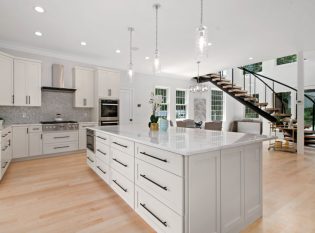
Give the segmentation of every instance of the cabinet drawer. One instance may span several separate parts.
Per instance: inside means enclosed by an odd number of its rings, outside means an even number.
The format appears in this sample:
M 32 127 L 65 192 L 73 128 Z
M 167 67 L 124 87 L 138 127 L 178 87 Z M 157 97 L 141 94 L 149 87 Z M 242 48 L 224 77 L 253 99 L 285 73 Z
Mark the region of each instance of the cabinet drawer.
M 123 139 L 116 137 L 112 137 L 111 146 L 116 149 L 128 154 L 134 156 L 134 143 L 131 141 L 124 139 Z
M 108 164 L 110 164 L 110 151 L 109 146 L 99 142 L 97 142 L 96 145 L 96 153 L 95 153 L 97 158 Z
M 110 136 L 106 134 L 100 132 L 96 132 L 96 142 L 100 142 L 106 144 L 106 145 L 110 145 Z
M 43 153 L 46 154 L 60 153 L 72 151 L 78 150 L 78 142 L 65 142 L 65 143 L 47 144 L 43 144 Z
M 123 199 L 127 202 L 127 204 L 133 208 L 134 208 L 134 183 L 130 181 L 123 176 L 119 173 L 113 169 L 111 171 L 111 186 L 114 191 Z
M 136 197 L 135 204 L 135 211 L 152 227 L 158 232 L 173 233 L 183 233 L 183 218 L 170 209 L 162 203 L 144 191 L 140 188 L 136 186 L 135 197 Z
M 107 183 L 109 183 L 109 178 L 110 176 L 109 177 L 110 172 L 109 174 L 110 168 L 109 170 L 109 165 L 105 163 L 101 160 L 100 161 L 97 157 L 96 159 L 95 168 L 95 172 Z
M 1 136 L 0 144 L 6 143 L 5 142 L 10 140 L 12 137 L 12 133 L 11 128 L 9 128 L 4 130 L 3 129 Z
M 119 172 L 131 181 L 134 181 L 134 157 L 133 157 L 122 152 L 118 150 L 114 149 L 112 149 L 112 153 L 111 158 L 112 158 L 111 163 L 111 167 L 115 169 L 115 170 Z
M 135 183 L 149 193 L 172 209 L 180 215 L 183 215 L 183 178 L 168 172 L 161 169 L 138 159 L 136 159 L 136 172 L 135 179 L 136 179 Z
M 28 132 L 31 133 L 38 132 L 42 132 L 42 125 L 35 125 L 33 126 L 29 126 L 28 128 Z
M 70 142 L 77 141 L 78 144 L 78 133 L 77 131 L 75 132 L 69 132 L 51 133 L 47 133 L 43 134 L 43 142 L 44 144 L 49 143 L 57 143 Z
M 180 176 L 183 176 L 183 157 L 180 155 L 166 151 L 155 148 L 140 144 L 136 143 L 136 157 L 144 161 L 149 163 Z

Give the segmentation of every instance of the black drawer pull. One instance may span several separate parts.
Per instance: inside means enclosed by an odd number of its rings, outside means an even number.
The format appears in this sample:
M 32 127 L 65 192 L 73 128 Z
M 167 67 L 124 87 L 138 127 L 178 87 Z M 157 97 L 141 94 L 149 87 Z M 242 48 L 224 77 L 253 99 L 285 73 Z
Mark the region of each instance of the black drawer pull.
M 169 162 L 165 159 L 162 159 L 151 155 L 146 153 L 147 152 L 141 152 L 139 153 L 144 155 L 155 159 L 166 163 Z
M 91 162 L 94 163 L 94 160 L 93 160 L 89 157 L 86 158 Z
M 123 188 L 124 187 L 120 185 L 116 180 L 112 180 L 115 184 L 125 192 L 127 192 L 127 189 Z
M 104 174 L 106 174 L 106 172 L 102 170 L 99 166 L 96 167 Z
M 7 150 L 6 149 L 9 147 L 7 146 L 5 147 L 3 148 L 5 149 L 2 149 L 3 152 Z
M 155 218 L 166 227 L 167 227 L 167 222 L 165 221 L 163 221 L 158 217 L 150 210 L 147 208 L 145 204 L 140 203 L 141 206 L 147 211 Z
M 54 137 L 54 139 L 60 139 L 69 138 L 71 136 L 62 136 L 58 137 Z
M 166 186 L 163 186 L 159 184 L 147 177 L 145 176 L 147 175 L 140 174 L 140 176 L 154 184 L 162 189 L 166 191 L 168 190 Z
M 8 163 L 9 162 L 5 162 L 3 166 L 2 167 L 3 169 L 6 168 L 6 167 Z
M 71 146 L 62 146 L 58 147 L 54 147 L 54 149 L 60 149 L 69 148 Z
M 108 155 L 106 153 L 98 149 L 97 150 L 97 151 L 104 155 Z
M 98 136 L 97 137 L 103 140 L 107 140 L 108 139 Z
M 115 158 L 113 158 L 114 161 L 120 164 L 125 167 L 127 167 L 129 166 L 121 162 Z
M 115 144 L 122 147 L 127 148 L 128 148 L 128 146 L 120 144 L 121 143 L 113 142 Z

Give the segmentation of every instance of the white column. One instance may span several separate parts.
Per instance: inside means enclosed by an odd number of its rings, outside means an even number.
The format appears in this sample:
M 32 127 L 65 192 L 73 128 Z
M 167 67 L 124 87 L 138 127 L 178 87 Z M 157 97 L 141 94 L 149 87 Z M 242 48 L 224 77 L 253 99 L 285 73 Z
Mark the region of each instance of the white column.
M 304 153 L 304 56 L 303 52 L 299 52 L 297 57 L 297 97 L 297 125 L 298 123 L 297 132 L 297 151 L 299 155 L 303 155 Z

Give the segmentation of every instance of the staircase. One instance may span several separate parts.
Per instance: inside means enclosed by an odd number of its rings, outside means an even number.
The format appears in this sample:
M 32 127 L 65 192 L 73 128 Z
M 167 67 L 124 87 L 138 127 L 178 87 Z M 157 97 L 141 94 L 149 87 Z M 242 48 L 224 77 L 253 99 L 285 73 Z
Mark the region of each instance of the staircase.
M 243 84 L 236 83 L 234 79 L 234 70 L 232 70 L 232 78 L 228 79 L 221 74 L 223 73 L 213 73 L 194 78 L 200 83 L 206 82 L 210 82 L 214 85 L 239 102 L 248 107 L 264 118 L 273 123 L 277 123 L 277 125 L 283 124 L 284 120 L 287 120 L 293 116 L 290 114 L 286 113 L 286 108 L 285 104 L 275 91 L 275 85 L 279 85 L 284 87 L 291 91 L 297 92 L 296 89 L 278 81 L 254 72 L 250 71 L 243 67 L 237 68 L 244 72 L 244 77 Z M 305 130 L 305 145 L 315 145 L 314 113 L 313 116 L 313 130 Z M 264 98 L 258 97 L 258 99 L 256 94 L 255 96 L 257 84 L 260 85 L 260 90 L 264 89 Z M 249 82 L 254 82 L 254 88 L 250 83 L 249 87 L 245 85 L 245 73 L 251 76 Z M 305 98 L 309 99 L 313 104 L 313 108 L 315 112 L 315 102 L 312 98 L 305 94 Z M 295 134 L 290 137 L 287 134 L 288 139 L 291 138 L 296 138 Z M 268 98 L 268 94 L 270 95 Z

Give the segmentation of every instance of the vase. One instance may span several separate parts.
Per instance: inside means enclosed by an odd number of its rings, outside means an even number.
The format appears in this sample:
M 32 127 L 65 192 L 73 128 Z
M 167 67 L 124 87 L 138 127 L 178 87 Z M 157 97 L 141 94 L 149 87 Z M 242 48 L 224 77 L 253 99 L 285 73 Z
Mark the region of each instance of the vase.
M 157 123 L 151 123 L 150 126 L 150 130 L 155 131 L 159 130 L 159 124 Z
M 159 129 L 163 131 L 166 131 L 168 128 L 168 120 L 164 119 L 161 118 L 159 122 Z

